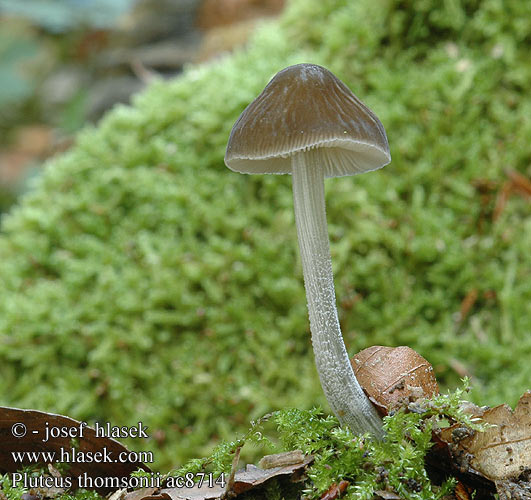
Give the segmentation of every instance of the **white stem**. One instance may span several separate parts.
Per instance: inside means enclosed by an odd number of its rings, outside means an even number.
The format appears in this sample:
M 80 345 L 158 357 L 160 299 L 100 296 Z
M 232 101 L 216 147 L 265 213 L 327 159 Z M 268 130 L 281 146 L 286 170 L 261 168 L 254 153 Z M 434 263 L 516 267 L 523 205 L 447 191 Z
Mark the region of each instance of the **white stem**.
M 342 338 L 335 301 L 335 294 L 327 227 L 325 207 L 323 163 L 319 149 L 299 153 L 292 156 L 292 175 L 295 217 L 306 291 L 312 341 L 316 364 L 323 390 L 331 408 L 342 424 L 346 424 L 353 431 L 362 433 L 369 432 L 378 437 L 383 437 L 382 423 L 375 409 L 364 393 L 355 376 Z

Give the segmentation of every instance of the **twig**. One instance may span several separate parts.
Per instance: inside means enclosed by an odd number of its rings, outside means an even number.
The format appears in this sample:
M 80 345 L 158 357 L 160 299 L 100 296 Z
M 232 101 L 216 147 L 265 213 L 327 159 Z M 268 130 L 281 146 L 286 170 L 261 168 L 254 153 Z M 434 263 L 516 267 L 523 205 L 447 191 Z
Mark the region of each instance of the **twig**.
M 239 461 L 242 446 L 238 446 L 235 451 L 235 454 L 232 463 L 231 470 L 224 493 L 221 495 L 220 500 L 226 500 L 232 498 L 236 496 L 232 490 L 234 485 L 236 472 Z

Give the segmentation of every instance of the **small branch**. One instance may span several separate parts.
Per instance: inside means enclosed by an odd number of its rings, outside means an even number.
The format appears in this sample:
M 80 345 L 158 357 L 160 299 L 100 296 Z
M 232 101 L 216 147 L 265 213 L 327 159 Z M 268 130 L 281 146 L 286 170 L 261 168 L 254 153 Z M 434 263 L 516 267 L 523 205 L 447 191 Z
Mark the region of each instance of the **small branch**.
M 224 493 L 221 495 L 220 500 L 227 500 L 236 496 L 236 494 L 232 491 L 234 485 L 236 472 L 240 457 L 241 450 L 242 446 L 241 445 L 236 448 L 231 468 L 231 470 Z

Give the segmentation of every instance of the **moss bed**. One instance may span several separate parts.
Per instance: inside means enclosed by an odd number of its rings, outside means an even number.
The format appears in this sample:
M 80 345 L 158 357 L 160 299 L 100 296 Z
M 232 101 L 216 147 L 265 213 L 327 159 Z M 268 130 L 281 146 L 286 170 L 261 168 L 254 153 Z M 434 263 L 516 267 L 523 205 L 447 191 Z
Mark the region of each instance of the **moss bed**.
M 0 240 L 0 404 L 64 413 L 78 419 L 131 426 L 140 420 L 150 428 L 151 440 L 128 442 L 133 449 L 153 449 L 157 468 L 172 467 L 191 457 L 206 454 L 219 439 L 230 439 L 247 428 L 248 421 L 278 408 L 326 406 L 313 364 L 288 176 L 248 176 L 231 173 L 223 164 L 224 147 L 233 122 L 274 73 L 291 63 L 312 62 L 328 67 L 374 110 L 387 129 L 393 162 L 383 170 L 365 175 L 327 181 L 327 208 L 340 317 L 346 343 L 351 353 L 373 344 L 411 346 L 432 362 L 442 387 L 454 387 L 463 373 L 472 377 L 472 399 L 482 404 L 515 403 L 531 379 L 531 220 L 528 200 L 515 193 L 496 219 L 492 216 L 509 168 L 529 177 L 531 170 L 531 66 L 528 61 L 531 38 L 531 3 L 514 0 L 399 1 L 292 0 L 279 22 L 263 25 L 246 49 L 203 67 L 191 67 L 173 81 L 156 81 L 129 106 L 115 107 L 96 128 L 84 129 L 72 150 L 52 160 L 28 194 L 3 219 Z M 463 319 L 459 315 L 464 298 L 478 296 Z

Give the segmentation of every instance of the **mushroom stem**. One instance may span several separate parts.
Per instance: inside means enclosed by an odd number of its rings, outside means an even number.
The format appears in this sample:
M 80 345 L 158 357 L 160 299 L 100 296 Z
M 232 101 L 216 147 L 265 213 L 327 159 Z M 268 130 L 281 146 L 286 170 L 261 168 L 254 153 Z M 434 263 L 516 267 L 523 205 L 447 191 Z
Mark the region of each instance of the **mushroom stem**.
M 369 432 L 378 437 L 383 437 L 382 422 L 375 409 L 363 391 L 354 374 L 343 340 L 337 313 L 326 217 L 324 190 L 324 166 L 323 150 L 321 148 L 294 154 L 291 159 L 295 219 L 303 269 L 313 347 L 317 369 L 323 390 L 330 406 L 342 425 L 346 425 L 355 432 Z

